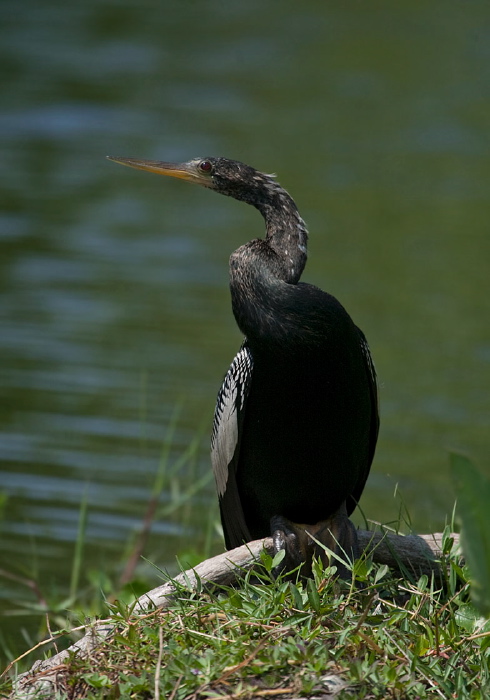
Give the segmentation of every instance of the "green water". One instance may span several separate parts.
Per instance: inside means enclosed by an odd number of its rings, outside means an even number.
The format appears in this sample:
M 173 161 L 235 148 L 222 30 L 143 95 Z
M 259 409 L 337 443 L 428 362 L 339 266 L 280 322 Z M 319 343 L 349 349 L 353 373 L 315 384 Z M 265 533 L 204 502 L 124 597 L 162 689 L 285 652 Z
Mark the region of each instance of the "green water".
M 0 351 L 0 489 L 7 497 L 1 522 L 0 569 L 39 580 L 44 590 L 63 590 L 68 582 L 80 504 L 85 493 L 89 506 L 84 567 L 93 570 L 122 559 L 126 543 L 142 520 L 175 406 L 182 405 L 170 452 L 171 464 L 198 433 L 202 435 L 196 461 L 184 468 L 174 490 L 209 470 L 208 439 L 216 392 L 241 339 L 230 311 L 227 270 L 229 252 L 263 231 L 260 215 L 244 205 L 182 183 L 124 169 L 103 159 L 106 154 L 181 160 L 200 155 L 225 155 L 274 173 L 295 198 L 310 229 L 310 258 L 303 278 L 337 295 L 369 338 L 381 385 L 382 426 L 377 455 L 362 503 L 367 517 L 387 522 L 398 516 L 398 501 L 392 497 L 397 483 L 418 531 L 440 530 L 455 501 L 448 478 L 447 449 L 464 449 L 488 469 L 490 409 L 490 237 L 488 232 L 490 171 L 490 5 L 486 2 L 272 2 L 144 2 L 3 0 L 0 55 L 2 73 L 0 125 L 1 244 Z M 203 524 L 217 513 L 211 481 L 185 511 L 159 518 L 146 554 L 162 565 L 172 562 L 175 552 L 202 539 Z M 1 605 L 9 611 L 12 597 L 34 600 L 28 589 L 1 578 Z M 5 635 L 12 635 L 12 618 L 2 618 Z M 174 497 L 167 488 L 161 498 L 164 508 Z M 27 621 L 14 617 L 16 629 Z

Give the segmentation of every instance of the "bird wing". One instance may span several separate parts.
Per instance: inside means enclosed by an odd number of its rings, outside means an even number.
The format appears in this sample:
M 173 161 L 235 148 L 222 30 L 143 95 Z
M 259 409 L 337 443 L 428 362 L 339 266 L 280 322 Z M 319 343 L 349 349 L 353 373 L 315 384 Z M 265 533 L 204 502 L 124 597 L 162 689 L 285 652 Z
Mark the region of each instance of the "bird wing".
M 250 540 L 250 534 L 246 525 L 236 480 L 236 474 L 239 452 L 239 446 L 247 399 L 252 381 L 253 358 L 246 339 L 232 362 L 218 393 L 214 417 L 211 444 L 211 460 L 218 493 L 222 521 L 227 549 L 238 546 Z
M 365 469 L 361 474 L 354 490 L 347 502 L 347 507 L 349 516 L 356 506 L 360 498 L 370 471 L 371 464 L 374 457 L 379 430 L 379 408 L 378 387 L 376 371 L 367 340 L 363 332 L 357 328 L 369 386 L 371 402 L 371 418 L 369 442 L 369 457 L 367 465 Z

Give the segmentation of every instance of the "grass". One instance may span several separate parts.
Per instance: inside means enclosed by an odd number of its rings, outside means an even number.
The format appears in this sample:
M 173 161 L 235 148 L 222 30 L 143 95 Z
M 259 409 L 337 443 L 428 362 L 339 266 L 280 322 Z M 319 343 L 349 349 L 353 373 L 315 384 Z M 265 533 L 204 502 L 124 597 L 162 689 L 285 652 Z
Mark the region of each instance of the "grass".
M 58 601 L 46 624 L 48 643 L 42 642 L 32 651 L 49 655 L 73 642 L 92 621 L 85 617 L 88 609 L 94 621 L 102 615 L 115 626 L 115 632 L 87 659 L 73 657 L 61 668 L 62 688 L 57 697 L 71 699 L 120 698 L 215 699 L 339 697 L 346 698 L 450 698 L 478 700 L 490 697 L 490 621 L 486 613 L 488 590 L 486 548 L 487 479 L 483 477 L 476 498 L 465 497 L 463 508 L 463 531 L 480 533 L 481 549 L 473 551 L 467 561 L 478 560 L 478 569 L 468 570 L 451 540 L 452 525 L 445 528 L 443 570 L 448 573 L 442 586 L 425 576 L 417 580 L 399 576 L 364 557 L 352 565 L 353 584 L 335 578 L 335 568 L 324 570 L 317 561 L 312 580 L 273 578 L 271 573 L 276 563 L 264 552 L 260 566 L 242 578 L 240 586 L 195 591 L 181 585 L 175 604 L 171 608 L 134 614 L 134 601 L 144 586 L 130 566 L 117 581 L 103 580 L 105 590 L 119 590 L 117 599 L 107 596 L 101 605 L 101 596 L 94 594 L 102 579 L 93 580 L 93 604 L 82 605 L 79 590 L 83 569 L 83 546 L 80 542 L 75 546 L 70 601 Z M 10 665 L 0 681 L 0 698 L 9 695 L 14 675 L 31 667 L 33 654 L 26 653 Z M 155 509 L 154 501 L 169 478 L 161 472 L 134 548 L 141 554 Z M 456 474 L 466 488 L 477 479 L 468 463 L 456 460 Z M 81 505 L 79 539 L 83 538 L 87 513 L 85 501 Z M 193 494 L 182 495 L 174 503 L 187 506 Z M 62 607 L 72 607 L 69 616 Z
M 65 679 L 64 698 L 169 698 L 173 700 L 196 698 L 319 697 L 335 690 L 340 698 L 449 698 L 481 700 L 490 696 L 490 623 L 481 618 L 469 599 L 468 571 L 461 566 L 457 555 L 452 552 L 448 527 L 445 546 L 448 575 L 443 590 L 425 576 L 416 581 L 395 578 L 387 568 L 362 559 L 353 566 L 357 585 L 340 581 L 316 564 L 313 579 L 305 582 L 271 578 L 273 560 L 264 553 L 261 567 L 243 580 L 241 587 L 192 592 L 182 587 L 176 603 L 169 609 L 134 615 L 130 604 L 118 601 L 108 605 L 109 619 L 116 624 L 116 633 L 88 659 L 72 658 L 63 670 Z M 2 690 L 8 693 L 9 681 Z
M 194 548 L 185 553 L 185 561 L 192 565 L 211 554 L 211 548 L 217 546 L 218 536 L 215 529 L 218 508 L 209 509 L 209 516 L 204 524 L 196 518 L 195 498 L 208 487 L 212 479 L 212 473 L 199 474 L 198 461 L 202 432 L 197 432 L 194 438 L 184 450 L 177 454 L 173 444 L 181 407 L 177 406 L 166 433 L 145 512 L 141 514 L 141 525 L 138 531 L 130 534 L 121 554 L 112 565 L 88 568 L 86 558 L 87 539 L 86 532 L 90 515 L 86 494 L 82 495 L 79 511 L 77 539 L 74 544 L 72 562 L 67 564 L 66 581 L 56 586 L 40 581 L 34 556 L 31 563 L 27 557 L 22 573 L 9 569 L 4 561 L 0 567 L 0 584 L 6 579 L 15 592 L 3 618 L 8 616 L 10 629 L 4 634 L 0 631 L 0 672 L 4 660 L 9 661 L 16 657 L 24 650 L 36 646 L 39 641 L 49 638 L 59 629 L 72 630 L 92 616 L 101 616 L 107 614 L 107 602 L 111 602 L 115 594 L 122 600 L 129 601 L 155 584 L 155 574 L 151 585 L 143 576 L 150 578 L 149 567 L 142 560 L 142 555 L 148 548 L 152 525 L 155 519 L 177 523 L 184 534 L 192 531 Z M 173 536 L 172 545 L 179 551 L 190 542 L 189 534 Z M 60 639 L 61 648 L 75 642 L 79 634 L 75 631 Z M 0 492 L 0 517 L 4 500 Z M 36 552 L 36 543 L 34 539 L 32 549 Z M 35 654 L 31 654 L 30 660 L 35 660 Z M 24 670 L 21 663 L 17 668 Z

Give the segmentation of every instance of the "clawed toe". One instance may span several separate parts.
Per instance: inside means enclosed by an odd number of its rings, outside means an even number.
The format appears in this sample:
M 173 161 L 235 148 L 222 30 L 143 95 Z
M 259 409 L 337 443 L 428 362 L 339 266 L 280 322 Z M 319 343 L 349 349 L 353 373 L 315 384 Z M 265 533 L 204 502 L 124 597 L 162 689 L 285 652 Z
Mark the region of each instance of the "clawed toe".
M 308 577 L 312 575 L 312 561 L 314 550 L 314 543 L 304 526 L 296 524 L 281 516 L 276 516 L 271 519 L 271 529 L 275 555 L 284 550 L 284 557 L 278 566 L 273 571 L 274 576 L 291 574 L 292 576 L 296 575 L 298 571 L 304 577 Z

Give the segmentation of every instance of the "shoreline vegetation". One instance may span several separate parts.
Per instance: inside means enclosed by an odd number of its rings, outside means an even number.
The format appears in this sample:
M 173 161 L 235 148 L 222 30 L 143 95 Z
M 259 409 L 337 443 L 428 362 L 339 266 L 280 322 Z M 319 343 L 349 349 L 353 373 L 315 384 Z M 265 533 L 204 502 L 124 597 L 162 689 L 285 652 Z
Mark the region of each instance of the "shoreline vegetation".
M 274 556 L 271 537 L 249 543 L 233 550 L 213 557 L 171 579 L 166 583 L 140 596 L 132 607 L 132 614 L 139 615 L 158 609 L 164 610 L 173 606 L 183 588 L 188 595 L 216 588 L 236 585 L 261 562 L 263 553 L 270 557 Z M 418 536 L 413 535 L 403 536 L 384 532 L 358 531 L 360 547 L 374 562 L 400 570 L 410 571 L 417 578 L 423 575 L 432 576 L 442 584 L 441 570 L 438 563 L 444 546 L 444 533 Z M 31 670 L 17 680 L 17 692 L 21 694 L 26 691 L 25 697 L 35 697 L 35 693 L 43 689 L 49 691 L 56 686 L 59 668 L 72 656 L 89 657 L 114 631 L 117 625 L 107 620 L 91 624 L 81 639 L 67 649 L 42 662 L 36 662 Z M 453 541 L 459 542 L 459 535 L 451 535 Z
M 173 578 L 160 571 L 164 584 L 138 597 L 136 581 L 105 601 L 106 616 L 83 619 L 85 624 L 53 631 L 48 622 L 48 637 L 8 665 L 0 681 L 0 696 L 20 700 L 45 697 L 74 700 L 102 698 L 167 698 L 174 700 L 273 698 L 414 698 L 449 698 L 481 700 L 490 696 L 490 669 L 489 560 L 490 515 L 487 511 L 490 483 L 464 456 L 451 455 L 451 472 L 459 496 L 458 507 L 462 527 L 461 546 L 452 521 L 441 533 L 427 536 L 399 535 L 383 526 L 374 531 L 359 530 L 362 557 L 351 564 L 352 582 L 337 580 L 335 565 L 324 570 L 319 562 L 314 563 L 312 579 L 271 576 L 276 565 L 269 537 L 207 560 Z M 153 515 L 146 518 L 133 563 L 140 557 Z M 32 652 L 46 656 L 32 665 L 27 661 Z M 131 582 L 135 570 L 125 569 L 125 578 Z

